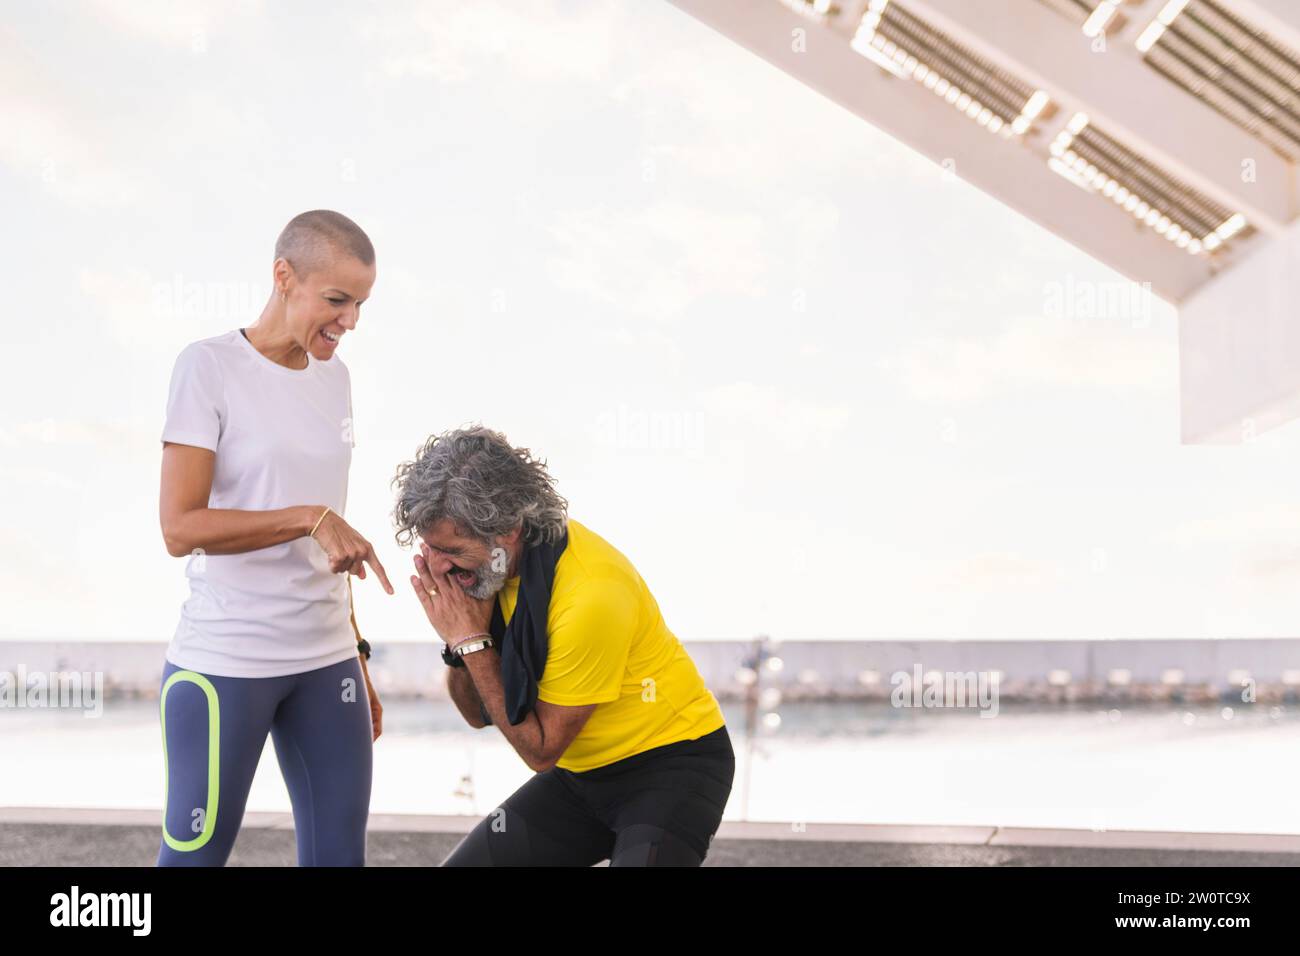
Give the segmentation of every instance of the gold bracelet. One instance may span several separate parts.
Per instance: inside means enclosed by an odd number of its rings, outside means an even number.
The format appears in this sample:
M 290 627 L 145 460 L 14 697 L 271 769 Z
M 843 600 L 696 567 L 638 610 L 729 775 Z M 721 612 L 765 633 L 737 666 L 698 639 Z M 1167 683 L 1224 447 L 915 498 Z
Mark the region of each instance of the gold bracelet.
M 331 512 L 331 508 L 327 507 L 315 524 L 310 533 L 309 537 L 314 537 L 315 534 L 324 518 Z

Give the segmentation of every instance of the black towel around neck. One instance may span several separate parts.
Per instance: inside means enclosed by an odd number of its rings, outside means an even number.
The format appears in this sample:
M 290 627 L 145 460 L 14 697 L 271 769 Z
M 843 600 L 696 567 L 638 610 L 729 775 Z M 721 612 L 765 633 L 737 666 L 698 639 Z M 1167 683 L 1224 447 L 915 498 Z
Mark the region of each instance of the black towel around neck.
M 520 558 L 518 572 L 520 582 L 515 606 L 509 625 L 505 622 L 499 598 L 494 604 L 490 632 L 499 650 L 506 711 L 511 725 L 520 724 L 534 708 L 537 697 L 537 687 L 545 667 L 549 646 L 547 630 L 548 613 L 557 562 L 567 545 L 567 531 L 554 543 L 541 542 L 525 546 Z

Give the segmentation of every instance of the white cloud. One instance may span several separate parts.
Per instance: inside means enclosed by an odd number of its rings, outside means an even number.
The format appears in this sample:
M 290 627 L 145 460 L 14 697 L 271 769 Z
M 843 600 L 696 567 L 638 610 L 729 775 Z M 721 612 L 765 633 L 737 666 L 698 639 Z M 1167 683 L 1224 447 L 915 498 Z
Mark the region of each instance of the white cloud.
M 1181 522 L 1168 531 L 1162 538 L 1167 543 L 1181 547 L 1234 544 L 1245 545 L 1268 539 L 1280 539 L 1300 542 L 1300 508 L 1284 503 L 1279 503 L 1273 507 L 1227 512 L 1216 515 L 1197 517 Z
M 740 424 L 757 431 L 764 436 L 764 441 L 779 443 L 789 447 L 800 447 L 811 441 L 825 444 L 835 437 L 849 422 L 852 412 L 847 406 L 818 403 L 789 393 L 774 386 L 739 381 L 705 390 L 698 395 L 698 400 L 707 413 L 731 425 Z
M 1012 552 L 991 551 L 972 555 L 947 565 L 941 574 L 943 591 L 952 588 L 975 593 L 1018 592 L 1024 589 L 1040 589 L 1058 584 L 1064 577 L 1062 569 L 1054 562 L 1030 558 Z
M 731 188 L 744 197 L 794 173 L 805 177 L 811 194 L 828 178 L 842 176 L 846 167 L 854 167 L 856 185 L 865 191 L 873 188 L 872 182 L 938 182 L 938 174 L 932 162 L 866 123 L 845 120 L 844 109 L 740 46 L 701 43 L 648 48 L 647 62 L 638 65 L 638 72 L 612 89 L 612 97 L 642 110 L 645 140 L 651 155 L 662 161 L 665 176 L 676 166 L 685 178 L 707 180 L 715 187 Z M 708 28 L 683 14 L 691 31 L 710 32 Z M 767 117 L 782 115 L 780 129 L 771 128 Z
M 593 5 L 580 11 L 555 3 L 504 4 L 495 2 L 462 3 L 438 0 L 386 7 L 365 19 L 359 32 L 371 47 L 385 51 L 379 60 L 382 72 L 391 77 L 426 77 L 445 83 L 465 83 L 481 73 L 505 68 L 533 80 L 567 79 L 596 80 L 606 74 L 614 48 L 615 21 L 622 15 L 616 6 Z
M 757 297 L 765 292 L 761 280 L 768 267 L 762 250 L 763 220 L 754 214 L 721 212 L 675 203 L 656 203 L 640 211 L 623 213 L 605 207 L 560 213 L 550 230 L 561 251 L 548 262 L 551 278 L 559 286 L 616 306 L 620 312 L 667 319 L 681 312 L 693 299 L 713 293 Z
M 152 451 L 159 447 L 155 436 L 145 434 L 144 430 L 121 423 L 90 422 L 85 420 L 44 418 L 15 424 L 0 429 L 0 447 L 15 449 L 48 446 L 53 450 L 64 451 L 70 448 L 92 449 L 102 451 L 113 451 L 128 454 L 144 449 Z
M 104 328 L 115 339 L 137 353 L 147 350 L 158 356 L 174 356 L 184 344 L 202 337 L 212 323 L 234 323 L 237 317 L 255 315 L 261 304 L 254 297 L 254 287 L 233 283 L 191 282 L 182 277 L 159 278 L 142 269 L 132 268 L 116 271 L 82 269 L 78 274 L 78 286 L 84 297 L 84 318 Z M 256 303 L 253 312 L 240 306 Z
M 93 0 L 91 8 L 112 27 L 163 45 L 204 52 L 211 34 L 239 29 L 241 20 L 261 14 L 263 8 L 260 0 L 129 0 Z
M 141 154 L 158 153 L 173 157 L 197 156 L 200 161 L 246 161 L 248 144 L 270 141 L 270 129 L 257 108 L 249 108 L 216 89 L 157 88 L 137 110 L 115 114 L 87 98 L 79 85 L 68 82 L 66 75 L 50 68 L 50 59 L 29 56 L 14 29 L 0 27 L 0 110 L 5 122 L 5 135 L 0 136 L 0 162 L 65 203 L 76 208 L 126 210 L 136 213 L 164 208 L 173 217 L 176 206 L 165 201 L 170 184 L 147 171 L 153 164 Z M 144 28 L 149 41 L 171 42 L 173 32 L 190 30 L 189 24 L 206 22 L 201 5 L 193 4 L 155 22 L 134 12 L 133 4 L 114 3 L 101 6 L 126 22 L 111 18 L 106 30 L 114 42 L 122 42 L 121 32 Z M 222 29 L 233 28 L 229 16 L 218 17 Z
M 1250 578 L 1260 582 L 1286 587 L 1291 587 L 1300 582 L 1300 547 L 1292 546 L 1285 549 L 1256 549 L 1245 558 L 1245 571 Z
M 1178 356 L 1176 342 L 1149 330 L 1128 329 L 1104 322 L 1057 319 L 1042 316 L 1012 318 L 995 337 L 928 336 L 913 341 L 907 348 L 878 360 L 877 367 L 895 378 L 914 398 L 934 402 L 973 401 L 1026 388 L 1087 388 L 1167 394 L 1177 389 Z
M 95 137 L 93 125 L 57 96 L 46 81 L 46 71 L 32 59 L 22 54 L 19 39 L 12 30 L 0 30 L 0 46 L 6 53 L 0 60 L 0 114 L 4 119 L 4 133 L 0 138 L 0 162 L 70 205 L 91 208 L 124 208 L 138 201 L 148 188 L 141 180 L 102 162 L 102 145 Z

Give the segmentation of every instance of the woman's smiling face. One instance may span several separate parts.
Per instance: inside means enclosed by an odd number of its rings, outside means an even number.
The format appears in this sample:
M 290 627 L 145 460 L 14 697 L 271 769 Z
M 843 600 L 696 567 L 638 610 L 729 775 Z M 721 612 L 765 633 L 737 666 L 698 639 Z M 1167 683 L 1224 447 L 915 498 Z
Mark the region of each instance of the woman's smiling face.
M 368 299 L 376 277 L 375 265 L 368 266 L 352 256 L 341 255 L 327 261 L 323 266 L 305 276 L 298 275 L 287 260 L 281 259 L 275 262 L 275 274 L 278 287 L 285 292 L 286 325 L 295 342 L 319 361 L 325 361 L 332 357 L 342 337 L 358 325 L 360 306 Z

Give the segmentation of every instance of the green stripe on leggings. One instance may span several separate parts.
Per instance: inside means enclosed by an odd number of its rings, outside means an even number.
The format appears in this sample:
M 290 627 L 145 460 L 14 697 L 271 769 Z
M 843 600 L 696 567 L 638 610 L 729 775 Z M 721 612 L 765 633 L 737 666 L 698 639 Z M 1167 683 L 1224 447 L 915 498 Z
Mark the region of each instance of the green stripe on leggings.
M 219 785 L 219 704 L 216 689 L 206 677 L 193 671 L 177 671 L 171 675 L 164 685 L 160 703 L 162 727 L 165 782 L 168 782 L 166 789 L 163 820 L 163 836 L 168 846 L 177 851 L 195 851 L 204 846 L 211 838 L 215 829 L 217 816 Z M 173 684 L 183 681 L 193 683 L 202 689 L 207 697 L 209 721 L 208 762 L 208 790 L 203 829 L 194 839 L 186 841 L 177 840 L 168 833 L 166 824 L 170 790 L 167 772 L 166 703 L 168 693 Z

